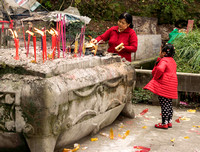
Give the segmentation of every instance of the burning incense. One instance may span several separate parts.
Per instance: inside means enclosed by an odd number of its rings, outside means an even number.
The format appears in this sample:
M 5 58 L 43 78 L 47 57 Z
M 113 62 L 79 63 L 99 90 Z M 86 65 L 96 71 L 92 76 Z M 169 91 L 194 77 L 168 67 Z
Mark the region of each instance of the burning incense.
M 85 27 L 84 25 L 81 29 L 81 34 L 80 38 L 79 51 L 81 57 L 83 45 L 85 32 Z
M 57 33 L 56 42 L 58 55 L 58 59 L 60 56 L 60 48 L 59 35 L 60 31 L 59 33 L 59 24 L 58 13 L 57 16 L 56 29 Z
M 63 26 L 64 30 L 63 28 L 64 34 L 63 32 L 64 36 L 63 34 L 64 38 L 64 53 L 66 53 L 66 25 L 65 20 L 65 16 L 64 14 L 63 21 Z
M 65 50 L 64 45 L 64 37 L 63 24 L 63 19 L 61 22 L 61 31 L 62 41 L 63 53 L 63 59 L 65 57 L 64 52 L 65 51 L 64 48 Z

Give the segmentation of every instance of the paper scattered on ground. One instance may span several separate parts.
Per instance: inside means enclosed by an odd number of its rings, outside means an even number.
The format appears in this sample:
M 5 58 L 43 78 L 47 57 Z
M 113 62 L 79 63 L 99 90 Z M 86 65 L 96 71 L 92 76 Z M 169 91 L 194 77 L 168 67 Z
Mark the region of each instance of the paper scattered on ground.
M 91 138 L 91 141 L 97 141 L 99 139 L 97 138 Z
M 190 109 L 186 111 L 189 113 L 195 113 L 196 111 L 197 110 Z

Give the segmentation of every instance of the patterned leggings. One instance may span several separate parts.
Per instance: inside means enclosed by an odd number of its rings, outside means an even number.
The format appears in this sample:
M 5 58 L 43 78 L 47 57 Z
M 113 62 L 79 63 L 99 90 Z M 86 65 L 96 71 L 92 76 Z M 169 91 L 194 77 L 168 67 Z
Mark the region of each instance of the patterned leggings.
M 165 124 L 172 123 L 173 112 L 172 103 L 172 99 L 170 99 L 160 96 L 158 96 L 159 101 L 161 106 L 162 120 L 162 124 Z

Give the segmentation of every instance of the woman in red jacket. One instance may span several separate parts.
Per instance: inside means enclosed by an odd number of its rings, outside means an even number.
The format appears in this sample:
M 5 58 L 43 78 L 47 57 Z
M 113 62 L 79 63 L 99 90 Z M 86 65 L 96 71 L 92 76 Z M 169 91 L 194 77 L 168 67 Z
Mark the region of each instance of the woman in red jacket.
M 132 28 L 133 28 L 132 20 L 132 16 L 131 15 L 127 13 L 124 13 L 119 16 L 118 25 L 119 26 L 114 26 L 109 29 L 103 34 L 99 36 L 95 39 L 92 39 L 91 42 L 96 43 L 100 41 L 100 40 L 107 41 L 108 39 L 109 49 L 108 47 L 108 52 L 112 53 L 116 53 L 120 55 L 121 57 L 126 59 L 126 60 L 131 62 L 131 53 L 137 51 L 137 36 L 135 32 Z M 121 44 L 123 45 L 117 49 L 116 47 Z
M 176 70 L 176 63 L 173 58 L 175 51 L 174 46 L 171 44 L 166 44 L 160 51 L 160 59 L 159 57 L 152 71 L 152 75 L 153 77 L 151 81 L 143 88 L 147 89 L 154 93 L 158 95 L 159 101 L 161 106 L 162 120 L 162 124 L 156 124 L 155 127 L 165 129 L 172 128 L 172 118 L 173 114 L 172 103 L 172 99 L 177 99 L 178 94 L 177 89 L 178 84 Z

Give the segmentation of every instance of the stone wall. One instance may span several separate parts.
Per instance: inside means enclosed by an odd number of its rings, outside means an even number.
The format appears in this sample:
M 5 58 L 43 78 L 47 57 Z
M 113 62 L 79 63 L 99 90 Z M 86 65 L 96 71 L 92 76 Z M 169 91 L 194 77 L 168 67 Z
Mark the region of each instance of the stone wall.
M 157 27 L 158 19 L 156 18 L 140 17 L 138 16 L 133 16 L 133 23 L 135 32 L 139 35 L 150 34 L 157 34 Z
M 153 57 L 160 55 L 159 54 L 161 43 L 161 35 L 137 35 L 138 39 L 138 48 L 136 54 L 136 60 L 147 59 Z M 132 53 L 132 60 L 134 60 L 134 53 Z
M 200 74 L 188 73 L 177 72 L 178 82 L 178 91 L 183 92 L 196 92 L 196 93 L 200 92 L 200 86 L 199 88 L 200 80 Z M 136 69 L 136 88 L 143 88 L 152 78 L 152 70 L 150 70 Z M 154 104 L 159 104 L 158 100 L 156 95 L 154 95 L 153 105 Z M 177 106 L 179 103 L 180 99 L 176 99 L 178 100 L 174 100 L 173 104 Z
M 173 30 L 174 26 L 169 24 L 158 25 L 158 19 L 156 18 L 149 17 L 145 17 L 133 16 L 133 22 L 134 28 L 133 28 L 137 34 L 138 35 L 145 35 L 156 34 L 160 34 L 161 36 L 162 41 L 168 41 L 169 39 L 169 33 Z

